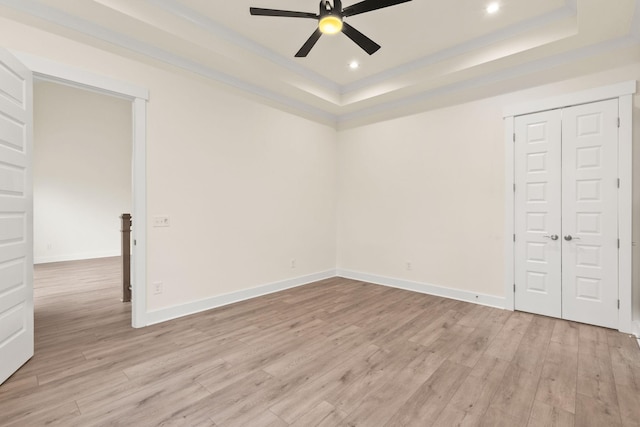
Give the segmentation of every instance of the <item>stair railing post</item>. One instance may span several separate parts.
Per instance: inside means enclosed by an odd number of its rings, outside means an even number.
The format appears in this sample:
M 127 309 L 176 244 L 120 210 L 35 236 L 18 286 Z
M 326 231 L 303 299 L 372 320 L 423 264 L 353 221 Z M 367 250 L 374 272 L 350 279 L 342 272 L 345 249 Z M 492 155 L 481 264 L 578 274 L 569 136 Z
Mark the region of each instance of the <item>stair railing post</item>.
M 121 220 L 122 248 L 122 302 L 131 302 L 131 224 L 132 226 L 131 214 L 127 213 L 124 213 L 120 216 Z

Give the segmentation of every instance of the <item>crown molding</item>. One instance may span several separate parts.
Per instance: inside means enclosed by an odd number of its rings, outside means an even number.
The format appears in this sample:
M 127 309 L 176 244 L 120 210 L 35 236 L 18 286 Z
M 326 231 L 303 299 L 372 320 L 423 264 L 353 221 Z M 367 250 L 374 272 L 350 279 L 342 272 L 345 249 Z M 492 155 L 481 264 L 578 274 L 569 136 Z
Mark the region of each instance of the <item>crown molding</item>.
M 500 30 L 455 46 L 445 49 L 410 62 L 398 67 L 365 78 L 350 84 L 342 86 L 340 90 L 343 95 L 381 83 L 385 81 L 420 69 L 462 54 L 468 53 L 478 49 L 484 48 L 496 43 L 501 42 L 533 30 L 541 28 L 564 19 L 577 16 L 576 0 L 566 0 L 565 6 L 559 9 L 523 22 L 520 22 Z
M 517 65 L 500 71 L 418 93 L 412 96 L 380 104 L 350 113 L 338 115 L 338 129 L 343 129 L 368 123 L 374 117 L 384 115 L 386 119 L 402 116 L 411 113 L 401 113 L 389 116 L 389 112 L 398 112 L 412 110 L 418 111 L 421 109 L 410 107 L 432 99 L 462 92 L 466 90 L 474 89 L 539 72 L 548 70 L 556 67 L 604 53 L 635 46 L 640 47 L 639 41 L 634 37 L 629 35 L 619 38 L 588 46 L 568 52 L 560 53 L 550 57 Z
M 306 114 L 323 123 L 335 126 L 337 116 L 319 108 L 234 77 L 228 74 L 143 42 L 137 40 L 47 6 L 32 0 L 0 0 L 0 5 L 4 5 L 37 18 L 70 29 L 97 39 L 128 50 L 217 81 L 240 90 L 262 97 L 281 105 Z
M 290 112 L 339 129 L 356 125 L 360 123 L 388 119 L 421 111 L 426 102 L 459 93 L 545 70 L 609 51 L 640 43 L 640 0 L 635 0 L 635 9 L 630 33 L 622 37 L 517 65 L 488 74 L 415 93 L 409 96 L 346 112 L 347 106 L 329 100 L 292 82 L 290 87 L 312 97 L 308 102 L 247 81 L 220 70 L 108 29 L 33 0 L 0 0 L 0 4 L 39 19 L 82 34 L 112 45 L 224 84 L 262 99 L 266 102 Z M 458 45 L 406 64 L 396 69 L 374 75 L 344 86 L 339 85 L 258 44 L 172 0 L 146 0 L 168 11 L 237 46 L 272 62 L 299 76 L 340 98 L 343 94 L 370 87 L 457 55 L 463 54 L 576 15 L 577 11 L 576 0 L 566 0 L 563 8 L 530 20 L 517 26 L 511 26 L 472 41 Z M 323 100 L 326 107 L 313 105 L 314 100 Z

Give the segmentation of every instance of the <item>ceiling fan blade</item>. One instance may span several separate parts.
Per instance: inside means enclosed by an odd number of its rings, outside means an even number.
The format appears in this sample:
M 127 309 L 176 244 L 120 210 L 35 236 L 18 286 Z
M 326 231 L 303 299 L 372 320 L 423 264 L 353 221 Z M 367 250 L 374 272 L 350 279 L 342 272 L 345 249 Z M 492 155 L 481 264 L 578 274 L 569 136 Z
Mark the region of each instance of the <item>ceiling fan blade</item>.
M 305 43 L 300 50 L 296 53 L 295 57 L 306 57 L 310 51 L 319 39 L 321 37 L 322 33 L 319 29 L 316 29 L 316 30 Z
M 382 47 L 347 23 L 343 22 L 342 32 L 346 35 L 353 41 L 370 55 L 371 55 Z
M 407 2 L 412 0 L 366 0 L 347 7 L 343 9 L 343 17 L 348 17 L 367 12 L 396 5 Z
M 339 13 L 341 13 L 342 9 L 342 1 L 340 0 L 334 0 L 333 7 L 333 9 L 337 11 Z
M 317 14 L 306 12 L 289 11 L 272 9 L 266 9 L 262 8 L 250 7 L 250 15 L 269 16 L 284 17 L 305 18 L 318 19 L 319 17 Z

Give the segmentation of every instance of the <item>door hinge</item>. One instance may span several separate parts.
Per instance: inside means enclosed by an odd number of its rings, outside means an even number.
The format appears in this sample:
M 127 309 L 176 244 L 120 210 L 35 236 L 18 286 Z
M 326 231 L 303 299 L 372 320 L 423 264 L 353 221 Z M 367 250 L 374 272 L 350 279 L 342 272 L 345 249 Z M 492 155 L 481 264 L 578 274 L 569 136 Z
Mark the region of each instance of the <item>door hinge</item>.
M 621 126 L 621 121 L 620 117 L 618 117 L 617 121 L 617 125 L 619 129 Z
M 618 298 L 617 303 L 618 309 L 620 309 L 620 301 Z
M 515 294 L 516 290 L 516 284 L 513 284 L 513 291 Z
M 619 250 L 620 248 L 620 239 L 617 239 L 617 246 Z
M 516 135 L 517 134 L 513 133 L 513 141 L 515 144 L 516 140 Z
M 137 245 L 137 241 L 135 238 L 133 241 L 134 246 Z
M 515 243 L 516 239 L 516 234 L 513 234 L 513 240 Z
M 513 191 L 515 194 L 516 190 L 516 185 L 514 182 L 513 187 Z
M 617 188 L 620 188 L 621 181 L 619 177 L 617 180 Z

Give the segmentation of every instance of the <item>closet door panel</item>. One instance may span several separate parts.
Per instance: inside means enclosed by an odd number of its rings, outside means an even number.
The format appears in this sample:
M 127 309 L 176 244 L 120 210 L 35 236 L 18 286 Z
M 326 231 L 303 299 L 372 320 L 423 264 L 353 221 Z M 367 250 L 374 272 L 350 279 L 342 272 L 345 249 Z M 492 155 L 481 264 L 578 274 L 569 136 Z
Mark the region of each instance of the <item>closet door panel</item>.
M 515 229 L 516 233 L 515 252 L 515 309 L 555 317 L 561 317 L 561 140 L 561 113 L 559 109 L 545 112 L 522 116 L 515 119 L 516 140 L 515 145 Z
M 562 284 L 563 289 L 562 304 L 563 318 L 596 325 L 614 328 L 618 328 L 618 250 L 617 246 L 618 230 L 617 218 L 618 192 L 617 186 L 618 130 L 618 100 L 611 100 L 566 108 L 562 111 L 562 185 L 562 257 L 563 261 Z

